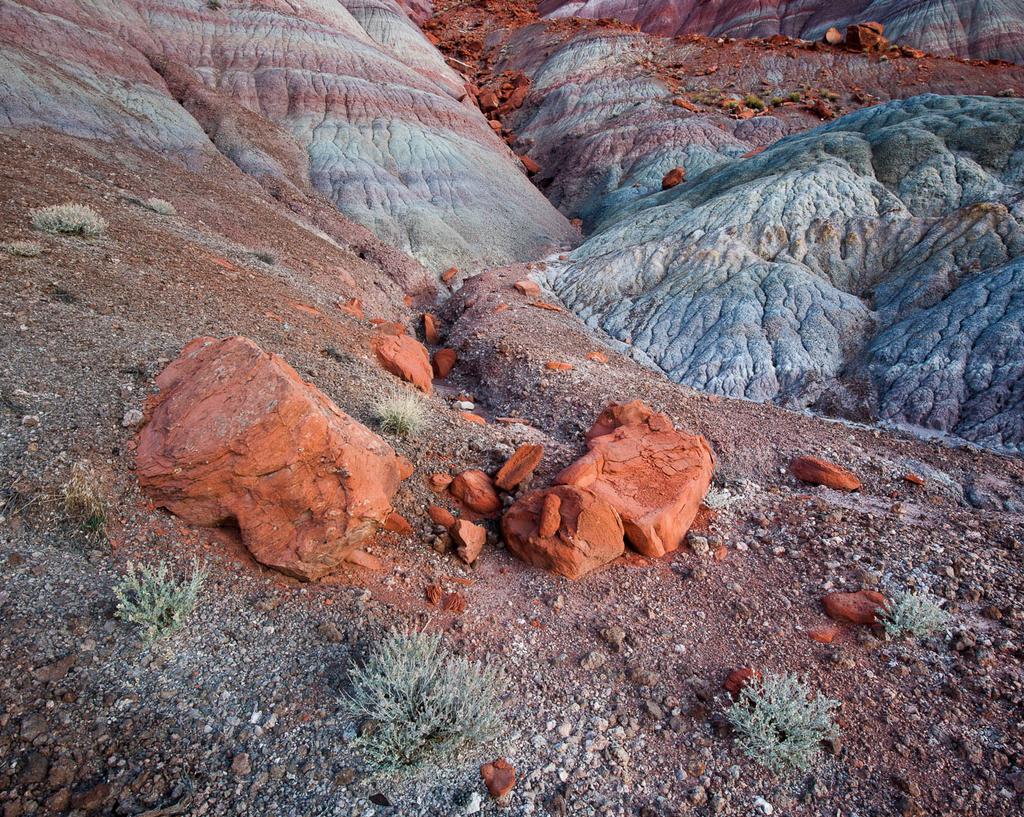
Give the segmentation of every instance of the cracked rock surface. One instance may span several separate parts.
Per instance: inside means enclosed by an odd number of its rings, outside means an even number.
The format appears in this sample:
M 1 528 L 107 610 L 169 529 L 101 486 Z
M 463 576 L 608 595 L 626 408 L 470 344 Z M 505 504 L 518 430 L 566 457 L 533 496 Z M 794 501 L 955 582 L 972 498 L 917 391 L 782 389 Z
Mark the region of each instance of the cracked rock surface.
M 559 296 L 591 325 L 628 344 L 679 382 L 724 395 L 830 408 L 836 412 L 928 427 L 987 445 L 1019 451 L 1024 445 L 1024 403 L 1020 396 L 1022 326 L 1024 102 L 1010 99 L 926 95 L 857 112 L 805 134 L 788 137 L 752 158 L 725 163 L 673 189 L 640 197 L 606 218 L 596 233 L 547 276 Z

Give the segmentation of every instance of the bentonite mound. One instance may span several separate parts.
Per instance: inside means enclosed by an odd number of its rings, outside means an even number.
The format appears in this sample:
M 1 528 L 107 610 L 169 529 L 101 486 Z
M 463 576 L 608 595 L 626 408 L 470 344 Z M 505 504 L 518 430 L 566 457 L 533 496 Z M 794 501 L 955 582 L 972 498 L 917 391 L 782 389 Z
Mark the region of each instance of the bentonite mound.
M 554 23 L 525 26 L 493 47 L 494 64 L 488 88 L 498 85 L 502 76 L 525 74 L 531 81 L 523 106 L 502 119 L 516 138 L 515 145 L 542 168 L 534 177 L 551 201 L 567 216 L 581 218 L 588 233 L 645 194 L 662 189 L 664 175 L 681 166 L 690 181 L 714 167 L 861 107 L 922 93 L 998 95 L 1015 86 L 1024 88 L 1024 68 L 967 64 L 944 58 L 905 56 L 899 51 L 883 61 L 872 55 L 793 41 L 719 42 L 702 38 L 665 39 L 609 26 L 588 26 L 567 36 Z
M 677 381 L 725 395 L 857 411 L 953 433 L 984 444 L 1019 449 L 1024 445 L 1024 401 L 1020 400 L 1022 325 L 1024 101 L 928 95 L 857 112 L 809 133 L 785 139 L 755 157 L 725 164 L 690 183 L 640 199 L 619 211 L 618 218 L 583 244 L 551 279 L 558 294 L 587 321 L 640 351 Z
M 346 215 L 435 269 L 467 261 L 495 262 L 532 257 L 541 248 L 569 236 L 569 226 L 529 182 L 518 163 L 466 95 L 463 82 L 393 0 L 346 0 L 340 3 L 265 1 L 215 4 L 189 0 L 106 2 L 42 0 L 5 4 L 0 25 L 0 124 L 10 127 L 46 126 L 69 135 L 113 141 L 126 139 L 142 147 L 178 157 L 192 168 L 201 167 L 213 150 L 220 150 L 248 174 L 278 187 L 310 187 L 326 196 Z
M 767 3 L 750 0 L 542 0 L 539 6 L 540 13 L 555 17 L 579 16 L 594 18 L 614 18 L 639 26 L 642 30 L 661 35 L 692 33 L 737 37 L 763 37 L 777 34 L 814 39 L 820 39 L 827 29 L 870 20 L 881 22 L 889 39 L 935 53 L 974 58 L 1024 61 L 1024 7 L 1016 0 L 783 0 Z

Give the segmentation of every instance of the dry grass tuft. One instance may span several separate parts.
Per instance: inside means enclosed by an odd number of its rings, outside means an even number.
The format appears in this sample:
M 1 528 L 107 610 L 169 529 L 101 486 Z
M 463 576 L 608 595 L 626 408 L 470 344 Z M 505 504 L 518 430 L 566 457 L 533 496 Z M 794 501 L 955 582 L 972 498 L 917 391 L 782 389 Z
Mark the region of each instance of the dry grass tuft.
M 107 225 L 105 220 L 93 209 L 85 205 L 70 202 L 31 210 L 32 225 L 38 230 L 49 233 L 87 237 L 94 237 L 103 233 Z
M 89 462 L 79 461 L 72 466 L 70 477 L 62 489 L 62 509 L 66 517 L 90 533 L 101 532 L 106 520 L 106 503 L 99 480 Z

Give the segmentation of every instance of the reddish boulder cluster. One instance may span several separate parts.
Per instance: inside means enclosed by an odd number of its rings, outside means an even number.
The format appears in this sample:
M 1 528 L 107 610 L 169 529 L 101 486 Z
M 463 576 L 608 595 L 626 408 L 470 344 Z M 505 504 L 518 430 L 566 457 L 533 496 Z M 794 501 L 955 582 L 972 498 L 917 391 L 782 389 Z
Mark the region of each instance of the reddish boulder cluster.
M 852 50 L 864 52 L 877 52 L 886 50 L 889 46 L 889 42 L 884 36 L 884 26 L 877 21 L 848 25 L 845 41 L 846 47 Z
M 382 439 L 344 413 L 313 385 L 305 383 L 281 357 L 266 353 L 250 340 L 236 336 L 222 340 L 204 337 L 192 341 L 155 381 L 160 393 L 149 399 L 137 449 L 137 473 L 141 487 L 155 502 L 191 524 L 213 527 L 236 522 L 245 545 L 257 561 L 300 579 L 317 579 L 347 561 L 367 563 L 356 549 L 392 516 L 391 500 L 400 482 L 412 473 L 412 464 L 397 455 Z
M 515 555 L 529 564 L 574 579 L 578 578 L 622 555 L 624 548 L 622 521 L 613 507 L 590 491 L 572 486 L 557 486 L 528 493 L 509 508 L 502 520 L 502 529 L 507 547 Z
M 589 489 L 616 509 L 621 516 L 630 545 L 645 556 L 659 557 L 678 548 L 694 519 L 710 484 L 714 468 L 714 456 L 705 438 L 677 432 L 669 418 L 638 401 L 625 404 L 611 404 L 602 413 L 586 436 L 590 452 L 556 476 L 555 482 Z
M 531 492 L 520 498 L 505 514 L 501 524 L 509 550 L 529 563 L 575 579 L 625 553 L 625 541 L 644 555 L 656 557 L 678 548 L 698 510 L 711 479 L 715 460 L 705 439 L 677 432 L 666 415 L 657 413 L 639 401 L 626 404 L 610 404 L 585 436 L 590 452 L 557 476 L 553 488 Z

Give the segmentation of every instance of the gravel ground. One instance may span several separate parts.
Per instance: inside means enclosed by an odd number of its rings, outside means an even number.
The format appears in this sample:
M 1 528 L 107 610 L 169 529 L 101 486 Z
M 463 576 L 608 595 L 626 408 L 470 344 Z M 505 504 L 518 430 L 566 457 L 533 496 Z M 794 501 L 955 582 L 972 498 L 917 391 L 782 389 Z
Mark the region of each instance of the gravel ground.
M 314 585 L 290 581 L 256 565 L 229 531 L 190 530 L 145 502 L 132 477 L 134 428 L 121 425 L 126 411 L 140 408 L 156 372 L 194 335 L 243 333 L 284 357 L 354 417 L 372 426 L 374 401 L 402 387 L 371 362 L 370 324 L 338 309 L 337 302 L 360 296 L 370 317 L 418 323 L 402 296 L 425 297 L 414 270 L 365 249 L 365 236 L 339 222 L 331 240 L 301 226 L 321 205 L 285 206 L 236 174 L 193 176 L 169 165 L 141 176 L 142 157 L 38 134 L 0 135 L 7 156 L 2 183 L 20 194 L 0 205 L 3 241 L 32 238 L 45 246 L 39 259 L 3 257 L 0 377 L 0 575 L 0 705 L 0 806 L 4 814 L 264 814 L 453 815 L 472 813 L 605 815 L 758 814 L 829 815 L 1012 815 L 1024 806 L 1022 627 L 1024 465 L 986 452 L 690 392 L 639 366 L 607 346 L 607 365 L 585 359 L 603 344 L 568 314 L 533 307 L 510 284 L 541 269 L 518 266 L 471 278 L 443 308 L 446 342 L 461 355 L 454 373 L 428 402 L 430 421 L 414 440 L 391 442 L 417 466 L 395 501 L 415 533 L 381 535 L 373 549 L 385 571 L 347 570 Z M 711 440 L 719 457 L 718 482 L 733 501 L 703 516 L 690 546 L 655 562 L 632 554 L 575 583 L 523 566 L 492 539 L 473 569 L 453 558 L 425 515 L 429 474 L 479 467 L 493 472 L 520 441 L 543 442 L 547 452 L 533 484 L 541 485 L 582 450 L 582 434 L 608 399 L 642 398 Z M 416 782 L 375 779 L 350 745 L 357 728 L 341 708 L 348 666 L 387 629 L 415 625 L 439 629 L 452 649 L 501 666 L 509 676 L 506 727 L 498 741 Z M 744 757 L 725 723 L 725 675 L 744 665 L 802 674 L 816 690 L 841 701 L 840 734 L 811 773 L 779 778 Z M 844 627 L 832 645 L 813 642 L 806 631 L 827 622 L 818 600 L 826 590 L 930 588 L 955 616 L 949 632 L 919 643 L 889 641 L 870 628 Z M 150 646 L 114 615 L 113 587 L 130 561 L 168 561 L 181 572 L 196 558 L 211 569 L 198 609 L 183 630 Z M 73 462 L 90 461 L 110 509 L 103 536 L 78 530 L 60 511 L 59 492 Z M 112 226 L 101 240 L 41 237 L 28 227 L 29 208 L 70 199 L 96 206 Z M 826 456 L 854 469 L 865 483 L 857 495 L 799 485 L 784 468 L 796 453 Z M 478 765 L 499 755 L 512 761 L 520 779 L 507 803 L 487 799 Z M 465 613 L 444 612 L 423 596 L 431 582 L 467 597 Z M 127 195 L 170 199 L 180 214 L 169 219 L 132 205 Z M 472 397 L 489 425 L 470 426 L 450 405 L 454 397 Z M 253 246 L 275 248 L 274 265 L 252 258 Z M 567 373 L 544 370 L 552 358 L 574 364 Z M 925 478 L 921 488 L 902 479 L 910 470 Z M 495 422 L 513 414 L 530 425 Z

